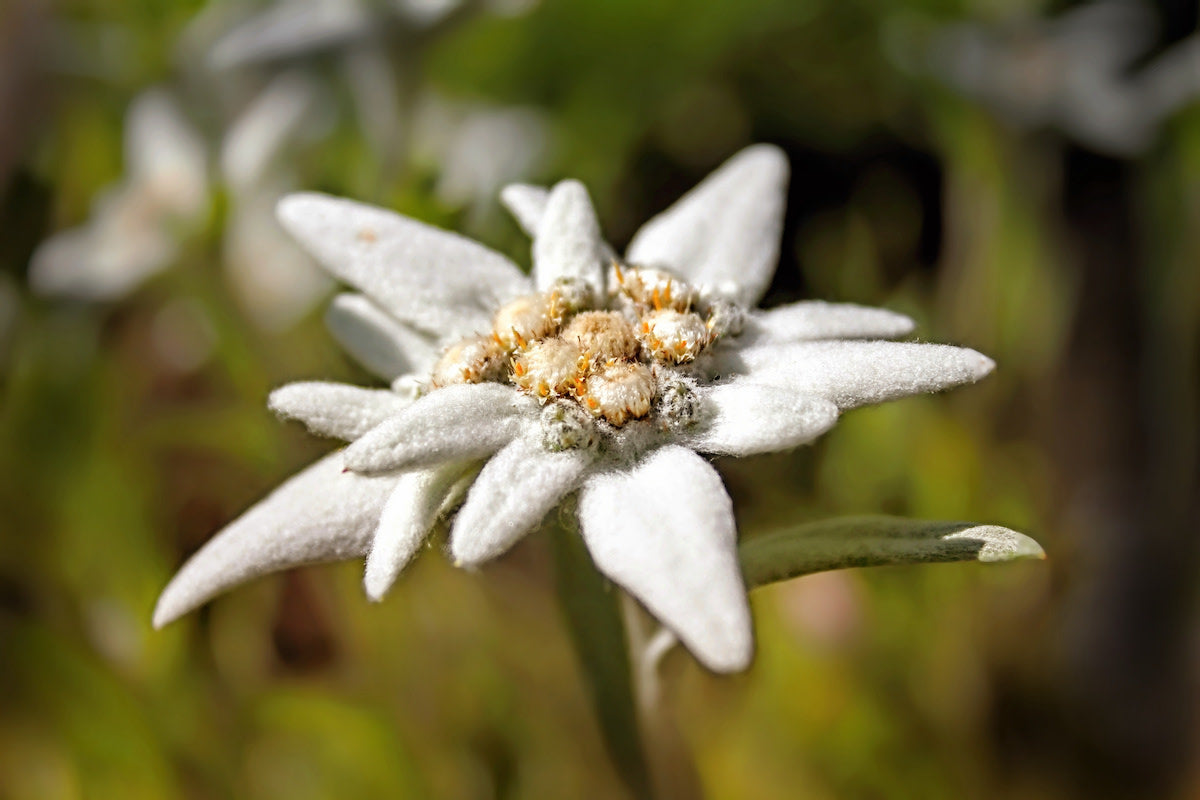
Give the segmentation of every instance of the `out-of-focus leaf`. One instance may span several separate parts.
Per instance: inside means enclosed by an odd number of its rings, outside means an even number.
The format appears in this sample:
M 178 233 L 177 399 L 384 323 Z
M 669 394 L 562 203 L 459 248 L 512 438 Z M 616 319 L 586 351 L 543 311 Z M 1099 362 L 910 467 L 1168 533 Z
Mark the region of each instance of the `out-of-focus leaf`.
M 747 586 L 755 587 L 821 571 L 855 567 L 966 561 L 1001 562 L 1024 558 L 1045 558 L 1042 548 L 1028 536 L 999 526 L 962 522 L 915 520 L 882 516 L 838 518 L 805 524 L 750 539 L 740 545 L 740 558 Z
M 311 688 L 287 687 L 263 695 L 256 706 L 254 738 L 244 764 L 246 784 L 255 797 L 288 797 L 297 800 L 332 797 L 346 798 L 413 797 L 428 796 L 429 788 L 422 785 L 407 747 L 385 714 Z
M 549 525 L 548 531 L 555 563 L 557 591 L 570 636 L 585 676 L 605 744 L 621 777 L 636 797 L 650 797 L 649 773 L 644 759 L 637 717 L 627 641 L 617 595 L 595 568 L 581 538 L 563 525 Z

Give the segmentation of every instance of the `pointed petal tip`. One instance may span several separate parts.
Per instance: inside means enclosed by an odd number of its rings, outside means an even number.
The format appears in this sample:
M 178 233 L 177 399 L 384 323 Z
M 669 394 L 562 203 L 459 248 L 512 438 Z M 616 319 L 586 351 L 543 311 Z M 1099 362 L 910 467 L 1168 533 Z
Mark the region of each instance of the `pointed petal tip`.
M 160 630 L 190 612 L 195 607 L 181 600 L 178 579 L 172 579 L 164 589 L 157 600 L 152 617 L 152 627 L 156 630 Z
M 976 556 L 977 561 L 987 563 L 998 563 L 1023 559 L 1045 560 L 1047 556 L 1043 548 L 1032 537 L 1003 527 L 991 525 L 979 525 L 944 536 L 943 539 L 965 539 L 980 542 L 980 548 Z
M 548 192 L 544 187 L 534 184 L 519 182 L 514 182 L 505 185 L 500 191 L 499 195 L 501 200 L 506 203 L 519 202 L 523 201 L 532 196 L 539 195 L 543 195 Z
M 788 157 L 783 149 L 776 145 L 768 143 L 758 143 L 747 146 L 730 158 L 730 162 L 737 159 L 745 165 L 777 172 L 781 172 L 786 176 L 790 168 Z
M 700 663 L 712 672 L 722 674 L 731 674 L 745 671 L 751 666 L 755 652 L 754 639 L 747 626 L 744 636 L 740 634 L 728 641 L 720 648 L 710 648 L 703 652 L 693 649 L 694 654 Z
M 559 181 L 552 186 L 551 191 L 551 195 L 560 194 L 587 195 L 588 193 L 585 185 L 577 179 L 568 178 Z
M 296 228 L 302 224 L 315 204 L 335 200 L 332 196 L 317 192 L 303 191 L 285 194 L 276 202 L 275 211 L 276 217 L 282 226 L 290 232 L 294 233 Z
M 266 404 L 269 411 L 279 417 L 283 418 L 287 417 L 286 410 L 295 404 L 292 401 L 299 391 L 296 383 L 290 383 L 273 389 L 268 395 Z
M 509 550 L 512 542 L 474 535 L 472 531 L 456 527 L 452 527 L 449 545 L 449 554 L 452 564 L 457 568 L 467 570 L 477 570 L 486 563 L 502 555 Z
M 974 368 L 975 380 L 979 380 L 991 373 L 996 368 L 996 362 L 989 357 L 972 350 L 970 352 L 974 357 L 976 361 Z
M 394 583 L 396 576 L 382 570 L 372 570 L 368 561 L 363 583 L 365 593 L 369 601 L 375 603 L 382 602 Z
M 906 315 L 887 309 L 881 309 L 879 310 L 889 315 L 889 320 L 893 326 L 891 330 L 890 336 L 884 338 L 900 338 L 911 335 L 916 330 L 916 321 Z

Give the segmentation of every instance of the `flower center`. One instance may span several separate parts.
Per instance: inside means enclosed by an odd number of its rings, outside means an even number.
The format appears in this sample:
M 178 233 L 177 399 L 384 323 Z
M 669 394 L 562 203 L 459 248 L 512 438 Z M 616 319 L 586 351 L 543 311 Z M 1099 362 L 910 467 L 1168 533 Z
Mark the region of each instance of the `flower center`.
M 434 388 L 460 383 L 505 382 L 548 405 L 543 426 L 548 450 L 584 446 L 596 440 L 595 432 L 583 430 L 589 422 L 600 430 L 623 427 L 632 421 L 659 415 L 667 428 L 693 423 L 697 412 L 689 366 L 721 336 L 738 332 L 741 309 L 724 299 L 705 299 L 704 293 L 662 270 L 612 265 L 607 297 L 599 297 L 583 282 L 565 278 L 549 290 L 516 298 L 496 311 L 489 334 L 467 338 L 448 347 L 433 369 L 431 381 Z

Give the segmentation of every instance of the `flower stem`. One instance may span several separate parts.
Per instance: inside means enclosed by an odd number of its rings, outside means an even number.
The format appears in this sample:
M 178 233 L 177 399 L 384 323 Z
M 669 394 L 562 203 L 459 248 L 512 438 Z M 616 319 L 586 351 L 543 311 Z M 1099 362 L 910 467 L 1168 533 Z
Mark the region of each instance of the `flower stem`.
M 596 570 L 568 512 L 562 514 L 558 523 L 546 526 L 556 570 L 556 583 L 560 606 L 587 685 L 602 737 L 616 770 L 634 798 L 654 798 L 641 737 L 626 635 L 616 592 Z
M 621 609 L 627 635 L 639 727 L 648 765 L 653 796 L 659 800 L 692 800 L 703 796 L 702 784 L 693 759 L 665 701 L 659 670 L 662 659 L 677 641 L 672 633 L 650 618 L 628 594 L 621 592 Z

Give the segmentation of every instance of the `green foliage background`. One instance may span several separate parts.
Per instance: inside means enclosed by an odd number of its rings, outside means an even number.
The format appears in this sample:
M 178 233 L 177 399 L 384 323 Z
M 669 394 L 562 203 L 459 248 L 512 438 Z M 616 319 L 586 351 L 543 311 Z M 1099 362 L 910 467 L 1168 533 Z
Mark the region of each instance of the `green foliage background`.
M 1090 307 L 1087 230 L 1064 213 L 1066 143 L 1052 133 L 1020 134 L 927 77 L 902 72 L 885 54 L 889 33 L 909 18 L 992 20 L 1015 6 L 963 0 L 547 1 L 520 18 L 471 17 L 420 51 L 420 80 L 453 96 L 542 107 L 550 115 L 558 146 L 536 181 L 576 175 L 589 185 L 608 233 L 622 245 L 638 224 L 738 148 L 753 141 L 779 142 L 793 155 L 793 190 L 780 277 L 767 304 L 808 296 L 888 306 L 917 318 L 919 339 L 970 345 L 996 358 L 997 373 L 976 387 L 852 412 L 815 446 L 790 454 L 721 463 L 746 537 L 792 521 L 863 512 L 993 522 L 1033 534 L 1051 555 L 1048 563 L 890 568 L 813 576 L 754 593 L 759 657 L 747 675 L 716 679 L 678 652 L 667 661 L 671 702 L 711 797 L 1088 797 L 1088 775 L 1117 792 L 1163 780 L 1169 793 L 1190 785 L 1192 592 L 1178 591 L 1154 617 L 1104 565 L 1139 547 L 1137 526 L 1096 538 L 1087 523 L 1111 498 L 1077 496 L 1078 450 L 1058 439 L 1070 402 L 1071 332 L 1085 313 L 1138 314 L 1139 352 L 1110 357 L 1142 370 L 1140 419 L 1162 430 L 1149 467 L 1169 504 L 1188 504 L 1195 478 L 1196 347 L 1200 300 L 1200 113 L 1177 114 L 1143 160 L 1120 165 L 1136 232 L 1136 291 L 1115 308 Z M 288 380 L 318 377 L 369 383 L 326 334 L 318 310 L 285 333 L 263 333 L 234 302 L 219 269 L 223 197 L 174 265 L 123 302 L 97 306 L 33 297 L 24 286 L 28 258 L 39 239 L 86 218 L 94 194 L 121 174 L 121 125 L 126 104 L 142 87 L 163 81 L 179 88 L 196 123 L 215 131 L 221 120 L 176 57 L 175 40 L 199 3 L 65 0 L 53 8 L 18 2 L 0 20 L 34 17 L 56 46 L 27 76 L 37 90 L 27 113 L 1 114 L 0 267 L 22 304 L 0 343 L 0 796 L 19 798 L 611 797 L 623 792 L 606 756 L 557 606 L 548 543 L 535 536 L 480 574 L 453 570 L 438 551 L 424 555 L 381 606 L 365 602 L 356 563 L 306 569 L 244 586 L 160 633 L 148 625 L 155 597 L 183 558 L 256 498 L 328 447 L 264 410 L 267 391 Z M 350 118 L 329 139 L 299 156 L 305 186 L 372 201 L 462 231 L 528 264 L 526 240 L 499 210 L 477 218 L 440 206 L 432 192 L 437 165 L 413 163 L 385 182 Z M 1127 726 L 1116 667 L 1087 643 L 1138 625 L 1151 629 L 1144 670 L 1168 683 L 1182 720 Z M 180 297 L 197 307 L 215 335 L 212 357 L 198 370 L 179 373 L 156 351 L 152 331 L 159 310 Z M 1147 536 L 1157 559 L 1195 576 L 1184 524 Z M 1115 763 L 1105 726 L 1162 759 Z M 1153 749 L 1170 732 L 1174 750 Z M 1121 434 L 1097 425 L 1098 440 Z

